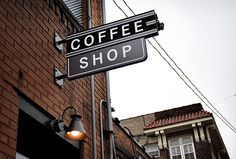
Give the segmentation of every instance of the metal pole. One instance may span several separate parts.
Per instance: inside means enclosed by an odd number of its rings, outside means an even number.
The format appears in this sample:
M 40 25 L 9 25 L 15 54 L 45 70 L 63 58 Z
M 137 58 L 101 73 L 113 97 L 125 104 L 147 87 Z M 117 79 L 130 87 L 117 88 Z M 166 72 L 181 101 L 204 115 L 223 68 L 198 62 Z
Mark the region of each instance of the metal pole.
M 106 89 L 107 101 L 108 117 L 108 129 L 110 133 L 109 134 L 109 159 L 113 159 L 113 133 L 110 132 L 113 132 L 112 118 L 111 111 L 110 95 L 110 83 L 109 76 L 109 72 L 107 72 L 105 73 L 106 77 Z
M 100 113 L 100 136 L 101 140 L 100 138 L 101 144 L 101 158 L 104 159 L 104 147 L 103 136 L 104 138 L 103 133 L 103 118 L 102 120 L 103 115 L 103 111 L 101 110 L 103 110 L 102 106 L 103 107 L 105 102 L 106 101 L 102 100 L 100 102 L 100 111 L 99 109 Z
M 105 72 L 106 84 L 106 95 L 108 114 L 108 128 L 109 132 L 113 132 L 113 127 L 112 116 L 111 111 L 112 113 L 111 106 L 111 102 L 110 104 L 111 99 L 110 94 L 110 83 L 109 72 L 107 71 Z M 109 159 L 113 159 L 114 158 L 116 159 L 115 143 L 114 139 L 114 135 L 113 133 L 109 133 Z M 106 19 L 105 14 L 106 16 L 105 5 L 105 0 L 102 0 L 102 21 L 104 25 L 106 23 Z
M 90 77 L 90 81 L 91 97 L 91 106 L 92 122 L 92 142 L 93 148 L 92 147 L 93 152 L 92 150 L 93 154 L 93 159 L 96 159 L 96 119 L 94 99 L 94 75 L 91 75 Z
M 91 95 L 90 99 L 91 105 L 92 124 L 92 145 L 93 159 L 96 159 L 96 121 L 95 106 L 94 97 L 95 99 L 94 94 L 94 75 L 91 75 L 90 78 L 90 89 Z M 89 0 L 87 0 L 87 29 L 92 28 L 91 9 L 91 1 Z

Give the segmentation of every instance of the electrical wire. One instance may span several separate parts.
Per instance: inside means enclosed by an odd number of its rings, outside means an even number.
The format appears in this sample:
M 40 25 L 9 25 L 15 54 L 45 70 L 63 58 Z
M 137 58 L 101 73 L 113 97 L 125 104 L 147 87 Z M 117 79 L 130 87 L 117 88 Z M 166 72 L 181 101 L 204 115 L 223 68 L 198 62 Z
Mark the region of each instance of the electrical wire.
M 114 3 L 121 12 L 127 17 L 128 17 L 128 16 L 121 7 L 117 4 L 115 0 L 113 0 Z
M 190 88 L 193 93 L 207 106 L 218 118 L 220 118 L 223 123 L 227 125 L 230 129 L 236 133 L 236 129 L 224 118 L 226 120 L 222 120 L 222 119 L 209 105 L 203 100 L 201 96 L 198 95 L 195 91 L 184 79 L 171 64 L 160 52 L 150 41 L 151 40 L 147 40 L 149 43 L 159 54 L 168 64 L 171 68 L 178 76 L 187 86 L 189 88 Z
M 127 1 L 123 0 L 124 3 L 133 14 L 133 15 L 137 15 L 135 13 L 126 2 Z
M 171 61 L 174 65 L 182 74 L 188 81 L 187 83 L 186 80 L 179 74 L 179 73 L 171 64 L 161 53 L 150 41 L 151 40 L 147 40 L 149 43 L 158 53 L 167 63 L 171 68 L 178 76 L 192 91 L 213 113 L 225 124 L 233 131 L 236 133 L 236 128 L 220 113 L 216 108 L 196 86 L 190 79 L 176 63 L 173 59 L 174 58 L 171 58 L 167 52 L 160 44 L 156 39 L 156 38 L 153 37 L 154 40 L 158 45 L 161 49 Z M 115 4 L 123 14 L 127 17 L 128 17 L 127 15 L 121 7 L 113 0 L 113 1 Z M 127 1 L 123 0 L 124 3 L 133 14 L 135 15 L 135 13 L 131 8 L 126 2 Z M 188 84 L 188 82 L 194 87 L 194 89 Z M 195 88 L 197 91 L 199 93 L 196 93 Z M 201 96 L 198 95 L 200 94 Z M 203 96 L 203 100 L 202 98 Z
M 166 51 L 160 44 L 156 39 L 156 38 L 153 37 L 153 38 L 158 45 L 168 57 L 178 69 L 190 83 L 198 92 L 205 100 L 210 104 L 205 106 L 207 106 L 212 110 L 209 106 L 209 105 L 215 110 L 218 114 L 219 115 L 228 123 L 229 123 L 229 124 L 236 132 L 236 128 L 222 115 L 217 109 L 207 98 L 197 87 L 190 79 L 183 71 L 169 55 Z

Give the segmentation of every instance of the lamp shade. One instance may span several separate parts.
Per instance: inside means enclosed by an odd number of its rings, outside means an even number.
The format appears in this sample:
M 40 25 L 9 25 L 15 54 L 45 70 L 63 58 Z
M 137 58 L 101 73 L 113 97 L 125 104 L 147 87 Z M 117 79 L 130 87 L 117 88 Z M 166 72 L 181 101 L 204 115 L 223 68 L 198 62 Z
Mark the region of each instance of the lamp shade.
M 67 130 L 66 129 L 66 134 L 65 132 L 64 136 L 66 139 L 75 140 L 85 140 L 83 139 L 87 138 L 87 136 L 84 128 L 81 121 L 81 116 L 79 115 L 74 114 L 70 116 L 72 117 L 71 118 L 72 120 Z

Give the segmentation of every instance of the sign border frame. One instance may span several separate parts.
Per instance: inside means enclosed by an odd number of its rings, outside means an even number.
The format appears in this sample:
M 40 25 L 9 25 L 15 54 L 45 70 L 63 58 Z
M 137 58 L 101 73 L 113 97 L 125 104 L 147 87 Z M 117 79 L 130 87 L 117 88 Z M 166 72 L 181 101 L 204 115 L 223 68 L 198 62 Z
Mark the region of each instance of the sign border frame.
M 107 66 L 99 68 L 84 72 L 85 73 L 79 73 L 72 75 L 70 75 L 69 64 L 70 64 L 69 59 L 68 57 L 67 60 L 67 68 L 68 72 L 67 76 L 68 80 L 72 80 L 78 78 L 84 77 L 90 75 L 102 72 L 109 70 L 110 70 L 122 67 L 130 65 L 141 62 L 146 60 L 148 55 L 147 54 L 147 50 L 145 38 L 140 38 L 138 39 L 133 39 L 136 40 L 140 40 L 141 42 L 142 52 L 143 56 L 135 59 L 132 59 L 128 61 L 126 61 L 112 65 Z M 119 45 L 124 43 L 118 43 L 120 44 L 116 44 Z M 129 42 L 128 40 L 127 42 Z

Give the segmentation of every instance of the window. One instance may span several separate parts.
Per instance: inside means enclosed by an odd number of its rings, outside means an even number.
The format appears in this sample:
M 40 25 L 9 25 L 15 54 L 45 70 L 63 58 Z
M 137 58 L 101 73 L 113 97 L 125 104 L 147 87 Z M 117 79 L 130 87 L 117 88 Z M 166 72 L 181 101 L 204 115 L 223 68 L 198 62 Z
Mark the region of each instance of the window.
M 171 159 L 196 159 L 195 154 L 193 140 L 191 136 L 186 136 L 188 137 L 183 137 L 172 139 L 169 140 L 170 153 Z
M 158 159 L 160 156 L 160 152 L 158 146 L 158 144 L 157 143 L 148 145 L 144 146 L 146 147 L 147 154 L 148 152 L 154 159 Z

